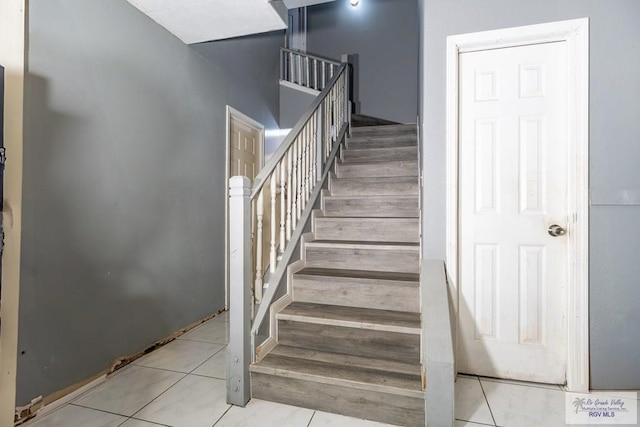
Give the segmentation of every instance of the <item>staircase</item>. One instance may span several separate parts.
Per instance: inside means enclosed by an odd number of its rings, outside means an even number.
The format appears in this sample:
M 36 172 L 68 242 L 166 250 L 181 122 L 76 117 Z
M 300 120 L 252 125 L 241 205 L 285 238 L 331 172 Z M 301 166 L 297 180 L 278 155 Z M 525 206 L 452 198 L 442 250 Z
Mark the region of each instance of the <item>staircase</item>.
M 423 380 L 420 358 L 421 326 L 419 288 L 419 202 L 418 151 L 415 125 L 387 125 L 354 128 L 329 183 L 329 190 L 322 193 L 322 209 L 313 213 L 313 239 L 302 244 L 303 268 L 292 275 L 293 302 L 277 314 L 277 346 L 251 369 L 252 397 L 403 426 L 423 426 L 425 422 Z

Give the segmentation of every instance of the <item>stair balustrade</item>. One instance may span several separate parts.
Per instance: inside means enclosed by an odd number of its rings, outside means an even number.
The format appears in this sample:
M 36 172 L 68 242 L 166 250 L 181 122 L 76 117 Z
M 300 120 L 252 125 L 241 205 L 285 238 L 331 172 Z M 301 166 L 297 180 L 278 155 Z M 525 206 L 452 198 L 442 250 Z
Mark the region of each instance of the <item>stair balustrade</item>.
M 282 48 L 280 56 L 280 80 L 306 87 L 307 88 L 319 91 L 323 90 L 339 70 L 341 63 L 336 61 L 305 53 L 290 49 Z
M 274 300 L 278 286 L 284 276 L 322 187 L 321 183 L 326 180 L 348 128 L 350 120 L 349 77 L 349 64 L 330 61 L 284 49 L 287 68 L 286 78 L 315 89 L 323 89 L 251 184 L 247 177 L 235 176 L 230 179 L 229 226 L 230 335 L 228 348 L 227 391 L 227 402 L 244 407 L 250 398 L 249 365 L 255 358 L 257 334 Z M 267 284 L 263 283 L 268 264 Z M 292 64 L 296 64 L 294 73 Z

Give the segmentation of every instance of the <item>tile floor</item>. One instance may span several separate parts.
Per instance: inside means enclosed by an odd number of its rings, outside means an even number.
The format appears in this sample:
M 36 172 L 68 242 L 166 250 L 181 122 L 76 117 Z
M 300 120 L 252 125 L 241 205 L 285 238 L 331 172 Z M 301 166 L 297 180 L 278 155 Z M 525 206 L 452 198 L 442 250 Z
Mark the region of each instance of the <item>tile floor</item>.
M 254 427 L 381 427 L 386 425 L 368 421 L 253 399 L 244 409 L 226 404 L 225 350 L 228 339 L 228 318 L 226 313 L 203 324 L 165 346 L 149 354 L 117 372 L 104 382 L 61 407 L 46 413 L 27 423 L 24 427 L 151 427 L 164 426 L 179 427 Z M 564 392 L 560 386 L 535 384 L 498 380 L 461 375 L 456 384 L 456 427 L 491 426 L 525 427 L 530 426 L 543 427 L 564 426 Z

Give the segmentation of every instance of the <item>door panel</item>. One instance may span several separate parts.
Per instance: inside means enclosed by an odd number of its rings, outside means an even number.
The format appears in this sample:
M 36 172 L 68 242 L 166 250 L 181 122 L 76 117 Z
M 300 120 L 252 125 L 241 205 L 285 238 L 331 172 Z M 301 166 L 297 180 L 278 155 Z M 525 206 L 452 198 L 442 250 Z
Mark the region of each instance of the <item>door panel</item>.
M 567 274 L 567 236 L 551 237 L 546 229 L 552 224 L 567 227 L 567 84 L 566 43 L 559 42 L 465 53 L 459 55 L 459 246 L 460 332 L 459 371 L 467 373 L 540 382 L 565 383 L 566 347 L 565 321 Z
M 230 155 L 231 159 L 230 172 L 230 176 L 242 175 L 248 177 L 252 182 L 258 171 L 259 167 L 258 163 L 260 158 L 259 152 L 260 130 L 232 117 L 231 120 L 231 142 L 231 151 Z

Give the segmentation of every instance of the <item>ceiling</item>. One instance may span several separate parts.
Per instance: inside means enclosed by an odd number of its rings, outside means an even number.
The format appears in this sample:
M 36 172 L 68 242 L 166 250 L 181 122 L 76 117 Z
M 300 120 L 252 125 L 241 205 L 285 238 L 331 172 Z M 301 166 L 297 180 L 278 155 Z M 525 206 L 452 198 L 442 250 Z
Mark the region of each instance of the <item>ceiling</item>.
M 284 29 L 286 25 L 286 7 L 282 1 L 270 2 L 266 0 L 127 0 L 133 5 L 184 42 L 188 44 L 229 38 Z
M 300 7 L 336 0 L 127 0 L 134 6 L 187 44 L 218 40 L 285 29 L 287 25 L 287 9 Z

